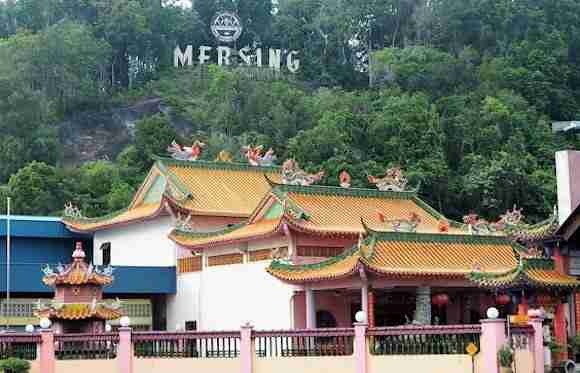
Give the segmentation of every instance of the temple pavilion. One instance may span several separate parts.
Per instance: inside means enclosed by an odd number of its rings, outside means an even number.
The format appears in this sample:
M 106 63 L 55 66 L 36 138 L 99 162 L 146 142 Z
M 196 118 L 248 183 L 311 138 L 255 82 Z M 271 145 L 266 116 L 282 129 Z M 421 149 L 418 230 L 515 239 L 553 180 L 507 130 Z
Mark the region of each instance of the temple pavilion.
M 536 225 L 525 224 L 521 210 L 514 208 L 494 222 L 488 222 L 472 214 L 457 222 L 447 218 L 420 199 L 417 189 L 408 188 L 406 179 L 400 169 L 390 169 L 382 176 L 369 178 L 369 188 L 352 188 L 348 173 L 340 173 L 340 187 L 315 185 L 323 173 L 307 174 L 292 159 L 277 167 L 250 159 L 248 164 L 226 162 L 224 157 L 214 162 L 158 158 L 128 208 L 105 217 L 89 219 L 71 205 L 64 220 L 71 230 L 94 233 L 95 247 L 109 248 L 111 264 L 142 265 L 153 262 L 177 266 L 177 294 L 166 299 L 167 328 L 220 329 L 236 328 L 248 321 L 262 329 L 276 329 L 351 326 L 357 310 L 365 310 L 370 325 L 387 326 L 407 324 L 455 324 L 479 322 L 488 307 L 497 306 L 504 315 L 524 313 L 526 307 L 544 307 L 560 327 L 565 323 L 559 300 L 580 285 L 577 279 L 564 273 L 558 251 L 548 254 L 541 243 L 553 235 L 558 225 L 555 215 Z M 96 264 L 103 264 L 104 254 L 95 253 Z
M 39 301 L 36 311 L 36 317 L 50 319 L 57 333 L 97 333 L 105 331 L 105 321 L 114 320 L 122 316 L 119 302 L 107 302 L 102 300 L 102 287 L 109 285 L 113 282 L 112 270 L 108 268 L 101 269 L 85 263 L 85 253 L 80 242 L 77 242 L 76 247 L 72 255 L 73 262 L 65 266 L 60 265 L 53 269 L 47 266 L 43 269 L 45 275 L 42 280 L 44 284 L 55 289 L 55 295 L 51 302 L 43 304 Z

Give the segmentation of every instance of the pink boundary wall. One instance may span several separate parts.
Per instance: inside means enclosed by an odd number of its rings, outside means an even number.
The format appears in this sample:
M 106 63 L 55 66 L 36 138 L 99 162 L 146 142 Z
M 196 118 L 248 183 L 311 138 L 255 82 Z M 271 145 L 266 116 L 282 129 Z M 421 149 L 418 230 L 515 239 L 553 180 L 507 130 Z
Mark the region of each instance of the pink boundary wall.
M 506 342 L 505 327 L 505 320 L 501 319 L 481 320 L 480 356 L 478 359 L 483 363 L 480 372 L 491 373 L 500 373 L 497 353 L 502 344 Z M 367 323 L 354 323 L 354 357 L 356 361 L 356 368 L 354 373 L 375 373 L 369 371 L 368 361 L 369 357 L 367 338 Z M 134 373 L 133 349 L 130 328 L 120 328 L 119 333 L 119 341 L 117 363 L 118 373 Z M 251 325 L 243 325 L 240 331 L 240 358 L 239 373 L 253 373 L 254 369 L 253 329 Z M 39 359 L 40 373 L 55 373 L 54 333 L 51 329 L 42 331 Z M 542 318 L 531 314 L 529 323 L 534 330 L 533 340 L 530 344 L 534 359 L 534 373 L 544 372 L 544 354 L 543 347 Z M 164 332 L 159 332 L 160 336 L 164 336 Z

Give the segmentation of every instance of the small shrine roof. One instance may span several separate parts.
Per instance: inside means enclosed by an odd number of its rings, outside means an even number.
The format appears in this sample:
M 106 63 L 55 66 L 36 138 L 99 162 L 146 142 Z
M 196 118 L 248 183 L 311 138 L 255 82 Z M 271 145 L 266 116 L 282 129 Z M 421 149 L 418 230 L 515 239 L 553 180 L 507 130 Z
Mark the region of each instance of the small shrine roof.
M 500 273 L 488 273 L 484 271 L 473 271 L 468 275 L 469 279 L 482 287 L 491 288 L 531 288 L 535 287 L 558 288 L 575 288 L 580 286 L 580 281 L 574 277 L 563 273 L 558 272 L 555 268 L 554 260 L 549 258 L 528 258 L 520 257 L 517 266 L 507 271 Z
M 203 215 L 241 217 L 248 217 L 271 187 L 264 178 L 264 173 L 270 178 L 277 181 L 281 180 L 281 169 L 277 167 L 263 167 L 228 162 L 182 161 L 169 158 L 156 157 L 154 165 L 127 208 L 101 217 L 89 218 L 83 217 L 78 209 L 65 208 L 64 223 L 72 230 L 80 232 L 88 232 L 100 230 L 120 225 L 130 224 L 157 217 L 165 212 L 164 201 L 180 210 L 195 215 Z
M 379 276 L 400 277 L 420 277 L 465 278 L 476 266 L 492 273 L 499 273 L 512 269 L 517 263 L 514 251 L 519 249 L 515 244 L 501 237 L 494 237 L 409 233 L 371 232 L 370 236 L 356 247 L 341 255 L 316 264 L 296 265 L 279 261 L 273 261 L 267 271 L 274 276 L 289 283 L 304 283 L 349 277 L 362 268 Z
M 45 275 L 41 281 L 46 285 L 50 287 L 56 287 L 62 285 L 70 285 L 74 286 L 81 285 L 93 285 L 104 286 L 109 285 L 113 282 L 112 269 L 101 270 L 96 267 L 85 262 L 85 254 L 79 242 L 72 256 L 73 262 L 54 270 L 47 266 L 43 269 Z
M 120 318 L 123 314 L 121 308 L 114 308 L 104 303 L 91 304 L 81 303 L 68 303 L 44 308 L 36 311 L 36 314 L 39 318 L 46 317 L 52 320 L 56 319 L 65 320 L 80 320 L 89 319 L 112 320 Z

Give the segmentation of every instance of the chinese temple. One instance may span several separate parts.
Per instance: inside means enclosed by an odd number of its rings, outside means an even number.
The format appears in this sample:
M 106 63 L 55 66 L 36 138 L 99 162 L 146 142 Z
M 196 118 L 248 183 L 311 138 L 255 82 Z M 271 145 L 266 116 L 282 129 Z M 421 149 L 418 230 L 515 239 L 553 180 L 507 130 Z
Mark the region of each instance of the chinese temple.
M 53 269 L 47 266 L 43 269 L 44 274 L 43 283 L 54 289 L 55 293 L 52 302 L 43 304 L 39 301 L 36 312 L 37 317 L 50 319 L 57 333 L 97 333 L 105 331 L 105 321 L 114 320 L 122 316 L 119 302 L 106 302 L 102 300 L 102 287 L 109 285 L 113 282 L 112 269 L 109 267 L 101 269 L 85 262 L 85 253 L 80 242 L 78 242 L 72 256 L 73 262 L 65 266 L 60 265 Z
M 244 147 L 248 164 L 232 163 L 230 155 L 222 153 L 214 162 L 200 161 L 201 143 L 196 142 L 190 149 L 174 144 L 169 149 L 175 159 L 159 158 L 127 209 L 101 218 L 89 219 L 72 207 L 64 221 L 74 231 L 95 233 L 95 247 L 107 244 L 111 249 L 112 264 L 132 260 L 138 265 L 149 260 L 177 265 L 177 292 L 166 301 L 167 324 L 182 328 L 217 329 L 235 328 L 249 320 L 260 328 L 278 329 L 351 326 L 358 309 L 365 311 L 369 324 L 376 326 L 414 324 L 455 324 L 479 322 L 488 306 L 497 306 L 504 316 L 515 314 L 525 315 L 528 305 L 543 307 L 552 319 L 556 340 L 563 341 L 566 335 L 562 298 L 580 285 L 576 278 L 565 274 L 559 250 L 546 250 L 541 243 L 553 236 L 559 226 L 556 214 L 538 224 L 526 224 L 521 210 L 515 207 L 492 223 L 472 214 L 457 222 L 447 218 L 419 198 L 418 188 L 410 188 L 402 171 L 397 168 L 388 169 L 383 176 L 368 176 L 369 188 L 353 188 L 347 171 L 340 172 L 339 187 L 314 185 L 323 178 L 324 172 L 307 173 L 293 160 L 286 160 L 281 167 L 272 166 L 275 157 L 272 151 L 262 153 L 262 147 Z

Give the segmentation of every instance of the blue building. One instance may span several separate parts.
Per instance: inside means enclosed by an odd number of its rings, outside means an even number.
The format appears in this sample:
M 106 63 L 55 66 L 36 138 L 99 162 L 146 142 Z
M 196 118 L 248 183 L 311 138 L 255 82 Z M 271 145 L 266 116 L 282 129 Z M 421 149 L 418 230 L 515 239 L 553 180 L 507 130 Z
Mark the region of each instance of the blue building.
M 46 300 L 53 298 L 53 290 L 42 283 L 42 267 L 47 264 L 69 263 L 76 242 L 81 241 L 87 256 L 87 261 L 92 263 L 94 255 L 93 238 L 92 234 L 82 234 L 70 231 L 58 217 L 10 216 L 10 299 L 9 306 L 6 308 L 7 286 L 7 255 L 8 217 L 0 214 L 0 311 L 0 324 L 20 328 L 28 324 L 37 324 L 38 320 L 34 315 L 34 306 L 39 299 Z M 113 285 L 105 289 L 105 297 L 122 299 L 126 313 L 131 317 L 133 325 L 138 329 L 165 329 L 165 297 L 176 292 L 176 278 L 175 267 L 162 267 L 124 266 L 115 268 Z

